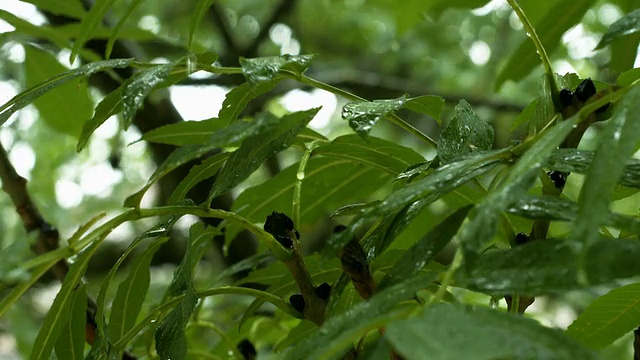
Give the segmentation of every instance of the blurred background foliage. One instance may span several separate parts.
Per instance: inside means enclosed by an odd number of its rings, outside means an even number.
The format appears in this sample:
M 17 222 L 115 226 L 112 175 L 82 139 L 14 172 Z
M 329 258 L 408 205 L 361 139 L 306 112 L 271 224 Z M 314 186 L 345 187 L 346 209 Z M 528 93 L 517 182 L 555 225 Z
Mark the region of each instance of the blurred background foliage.
M 496 147 L 502 147 L 524 136 L 525 129 L 510 130 L 515 117 L 541 92 L 542 67 L 518 19 L 505 1 L 460 0 L 456 1 L 432 0 L 216 0 L 197 27 L 192 52 L 209 51 L 218 53 L 221 66 L 238 66 L 238 57 L 317 53 L 308 75 L 371 100 L 428 94 L 443 96 L 447 101 L 443 118 L 446 123 L 455 104 L 463 97 L 496 131 Z M 198 72 L 176 86 L 153 93 L 133 127 L 124 130 L 114 117 L 98 130 L 85 150 L 76 154 L 76 142 L 83 123 L 92 117 L 93 108 L 114 85 L 76 81 L 57 89 L 13 116 L 0 130 L 0 140 L 20 174 L 29 180 L 29 190 L 47 220 L 60 229 L 62 239 L 68 238 L 78 226 L 102 211 L 112 215 L 120 209 L 125 198 L 142 186 L 163 156 L 162 151 L 137 140 L 148 129 L 179 120 L 201 120 L 216 116 L 227 90 L 244 82 L 240 76 L 201 76 Z M 638 6 L 636 0 L 595 1 L 519 0 L 543 40 L 558 74 L 572 73 L 613 84 L 620 73 L 640 65 L 638 53 L 639 34 L 627 36 L 602 49 L 593 50 L 611 23 Z M 3 0 L 0 5 L 0 104 L 7 101 L 17 93 L 72 66 L 68 60 L 73 37 L 90 1 L 70 0 Z M 112 57 L 135 56 L 138 60 L 159 62 L 184 57 L 196 0 L 158 0 L 141 2 L 124 23 Z M 310 127 L 331 139 L 351 132 L 339 113 L 346 100 L 286 81 L 273 92 L 254 101 L 244 115 L 249 116 L 263 108 L 278 113 L 324 105 L 323 113 Z M 58 284 L 50 278 L 35 289 L 0 322 L 0 357 L 9 359 L 27 353 Z M 285 337 L 296 322 L 257 316 L 239 330 L 232 324 L 252 300 L 240 295 L 208 299 L 201 311 L 214 311 L 219 323 L 227 326 L 233 339 L 250 338 L 259 347 Z M 602 292 L 597 290 L 539 299 L 532 314 L 548 325 L 566 327 L 580 309 Z M 194 218 L 181 219 L 171 242 L 156 255 L 148 303 L 163 292 L 180 257 L 187 228 Z M 0 195 L 0 248 L 16 262 L 30 256 L 24 229 L 7 195 Z M 119 227 L 89 269 L 92 291 L 133 236 L 153 222 L 143 221 Z M 407 247 L 456 208 L 440 201 L 425 211 L 392 247 Z M 234 263 L 253 252 L 255 247 L 249 240 L 239 242 L 247 251 L 224 257 L 219 244 L 210 248 L 196 275 L 204 283 L 227 265 Z M 128 12 L 130 1 L 116 1 L 96 38 L 89 43 L 80 62 L 102 58 L 110 27 Z M 232 193 L 234 197 L 250 186 L 260 184 L 299 159 L 300 150 L 290 149 L 272 159 Z M 379 123 L 372 134 L 410 147 L 429 159 L 436 153 L 391 124 Z M 322 209 L 324 215 L 299 226 L 312 251 L 329 233 L 328 215 L 338 207 Z M 441 127 L 433 118 L 400 112 L 409 122 L 436 139 Z M 169 189 L 180 177 L 154 187 L 144 204 L 166 203 Z M 213 332 L 195 331 L 188 333 L 205 348 L 214 343 L 223 354 L 226 349 Z M 629 353 L 629 339 L 624 338 L 606 350 L 607 358 L 618 359 Z M 637 195 L 615 203 L 621 212 L 637 214 Z M 581 176 L 571 176 L 565 195 L 576 199 L 581 181 Z M 581 148 L 589 148 L 598 131 L 597 125 L 585 135 Z M 488 303 L 488 298 L 476 294 L 460 292 L 470 302 Z M 10 261 L 1 266 L 3 281 L 11 282 Z M 551 234 L 561 234 L 567 228 L 553 225 Z M 375 191 L 361 201 L 380 197 Z M 530 222 L 519 220 L 523 232 Z

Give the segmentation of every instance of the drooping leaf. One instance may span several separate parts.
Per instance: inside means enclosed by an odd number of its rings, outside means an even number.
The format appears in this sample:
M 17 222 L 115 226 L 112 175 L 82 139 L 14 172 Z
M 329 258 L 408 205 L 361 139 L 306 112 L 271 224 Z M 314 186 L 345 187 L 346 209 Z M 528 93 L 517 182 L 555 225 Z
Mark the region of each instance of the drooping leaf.
M 95 30 L 102 21 L 107 12 L 114 4 L 115 0 L 97 0 L 90 9 L 88 13 L 85 14 L 80 25 L 70 56 L 70 63 L 74 62 L 77 55 L 84 46 L 87 41 L 91 38 Z
M 601 349 L 609 345 L 626 333 L 636 329 L 640 323 L 640 283 L 634 283 L 615 289 L 600 297 L 590 304 L 567 329 L 566 334 L 570 337 L 576 340 L 585 346 L 592 349 Z
M 550 239 L 533 241 L 505 251 L 490 251 L 475 259 L 469 272 L 458 274 L 458 284 L 475 291 L 480 291 L 495 295 L 510 294 L 528 295 L 532 296 L 582 288 L 586 285 L 598 285 L 608 283 L 614 280 L 636 276 L 640 268 L 637 258 L 640 253 L 640 243 L 633 241 L 598 239 L 583 255 L 580 241 Z M 584 279 L 578 279 L 578 270 L 584 273 Z M 582 265 L 584 260 L 584 270 Z
M 595 50 L 602 48 L 618 39 L 632 34 L 640 32 L 640 9 L 637 9 L 623 16 L 611 25 L 606 33 L 605 33 L 596 47 Z
M 123 112 L 122 115 L 125 128 L 129 126 L 138 110 L 142 105 L 148 94 L 158 85 L 167 79 L 176 63 L 168 63 L 154 66 L 143 70 L 135 74 L 124 83 L 121 88 L 121 96 L 123 100 L 122 108 Z
M 52 90 L 32 102 L 39 112 L 41 118 L 49 125 L 56 130 L 76 137 L 80 135 L 82 124 L 81 119 L 89 118 L 92 108 L 92 104 L 89 95 L 86 82 L 80 80 L 74 84 L 70 82 L 62 85 Z M 26 85 L 31 87 L 46 81 L 67 70 L 52 54 L 27 45 L 25 49 Z M 60 106 L 66 103 L 74 106 Z
M 472 206 L 466 206 L 456 211 L 435 227 L 425 236 L 407 251 L 403 257 L 399 258 L 395 264 L 380 282 L 378 287 L 383 288 L 401 281 L 414 275 L 424 267 L 432 258 L 438 254 L 457 232 Z
M 595 1 L 593 0 L 585 0 L 583 1 L 559 1 L 549 8 L 546 14 L 540 20 L 532 23 L 539 37 L 548 54 L 552 53 L 557 47 L 563 34 L 573 26 L 579 23 L 586 11 L 590 9 Z M 536 51 L 530 39 L 525 39 L 518 48 L 510 57 L 506 65 L 500 72 L 496 81 L 495 87 L 499 89 L 506 80 L 512 80 L 517 81 L 530 73 L 532 69 L 539 64 L 539 60 L 536 55 Z M 562 13 L 562 17 L 557 15 Z
M 360 336 L 385 322 L 395 319 L 399 315 L 389 311 L 398 302 L 414 297 L 416 292 L 428 286 L 435 278 L 435 274 L 427 273 L 418 275 L 381 291 L 377 293 L 367 301 L 354 306 L 347 312 L 328 319 L 322 326 L 320 330 L 288 350 L 284 355 L 284 359 L 289 360 L 305 358 L 311 360 L 319 359 L 336 358 L 346 351 L 349 345 Z
M 170 197 L 169 203 L 175 203 L 186 197 L 188 191 L 199 183 L 209 178 L 214 176 L 230 155 L 227 153 L 221 153 L 208 158 L 200 164 L 193 166 L 190 170 L 188 175 L 183 179 L 180 182 Z
M 255 85 L 270 81 L 277 77 L 280 71 L 284 71 L 292 73 L 298 77 L 302 75 L 310 65 L 314 55 L 290 55 L 287 54 L 280 56 L 253 58 L 240 58 L 240 64 L 247 81 Z
M 498 188 L 490 193 L 478 206 L 475 218 L 464 227 L 460 237 L 460 241 L 468 256 L 472 253 L 479 253 L 493 237 L 497 229 L 497 223 L 501 212 L 512 202 L 526 193 L 533 184 L 544 161 L 555 148 L 562 143 L 578 121 L 578 117 L 574 116 L 553 127 L 539 137 L 535 143 L 525 152 L 511 169 Z
M 193 283 L 193 271 L 201 253 L 200 248 L 210 240 L 213 234 L 211 231 L 216 229 L 206 229 L 204 223 L 195 223 L 190 229 L 190 236 L 185 255 L 180 264 L 175 270 L 173 279 L 167 291 L 167 295 L 170 297 L 184 296 L 177 306 L 160 322 L 155 332 L 156 350 L 161 359 L 165 360 L 174 359 L 184 359 L 187 351 L 185 328 L 194 309 L 197 303 L 198 298 Z
M 85 147 L 88 142 L 89 138 L 97 128 L 101 126 L 104 122 L 112 116 L 121 112 L 123 107 L 123 100 L 121 96 L 121 87 L 119 87 L 104 98 L 96 107 L 93 117 L 84 124 L 80 136 L 76 149 L 78 153 Z
M 127 67 L 134 59 L 114 59 L 89 63 L 80 67 L 59 74 L 42 82 L 37 85 L 33 86 L 17 95 L 0 107 L 0 125 L 4 124 L 12 114 L 29 104 L 49 91 L 65 83 L 78 77 L 86 77 L 90 76 L 94 73 L 108 69 L 115 68 L 120 68 Z
M 578 343 L 562 334 L 559 330 L 544 327 L 534 320 L 525 317 L 481 307 L 473 307 L 451 304 L 438 304 L 424 308 L 423 312 L 416 317 L 394 322 L 387 326 L 384 336 L 394 349 L 406 360 L 423 360 L 426 353 L 431 357 L 444 360 L 465 359 L 487 360 L 492 359 L 556 359 L 561 360 L 584 359 L 597 359 L 596 354 L 582 347 Z
M 55 352 L 58 359 L 80 360 L 84 358 L 85 326 L 87 319 L 86 311 L 87 305 L 86 285 L 82 284 L 74 290 L 72 295 L 70 317 L 63 328 L 55 346 Z
M 442 97 L 433 95 L 424 95 L 418 97 L 409 99 L 405 102 L 404 107 L 414 112 L 419 113 L 425 114 L 431 117 L 439 123 L 437 124 L 441 124 L 441 117 L 442 111 L 444 107 L 444 100 Z
M 608 123 L 605 129 L 599 138 L 599 144 L 590 167 L 588 171 L 580 194 L 578 216 L 575 227 L 573 231 L 572 238 L 588 243 L 596 239 L 598 235 L 598 230 L 603 224 L 606 218 L 601 215 L 608 213 L 609 203 L 613 190 L 618 180 L 623 174 L 625 164 L 634 152 L 640 140 L 640 122 L 636 121 L 636 115 L 640 110 L 640 86 L 635 86 L 618 102 L 613 117 Z
M 126 279 L 120 283 L 111 307 L 111 312 L 108 325 L 109 327 L 109 337 L 113 343 L 117 342 L 128 330 L 134 326 L 139 313 L 142 307 L 145 296 L 149 288 L 150 278 L 150 263 L 157 249 L 169 239 L 166 237 L 160 237 L 147 247 L 143 253 L 132 263 Z
M 179 146 L 188 145 L 197 145 L 206 143 L 213 133 L 225 125 L 216 118 L 202 121 L 187 121 L 166 125 L 147 132 L 139 139 L 144 141 L 168 144 Z
M 371 102 L 352 102 L 345 105 L 342 110 L 342 118 L 348 121 L 351 128 L 359 135 L 363 137 L 366 137 L 372 129 L 375 124 L 382 118 L 395 111 L 403 107 L 407 99 L 406 95 L 399 98 L 390 100 L 375 100 Z
M 375 167 L 396 177 L 403 170 L 409 166 L 418 162 L 423 162 L 424 158 L 411 149 L 402 146 L 392 142 L 378 138 L 370 137 L 365 141 L 365 140 L 356 135 L 347 135 L 336 138 L 330 144 L 322 145 L 313 150 L 312 156 L 319 155 L 347 159 L 362 163 L 371 167 Z
M 229 158 L 222 168 L 210 193 L 207 201 L 209 201 L 227 191 L 242 181 L 260 166 L 265 159 L 289 147 L 295 139 L 297 134 L 318 112 L 319 108 L 293 113 L 282 117 L 275 128 L 271 131 L 258 134 L 245 139 L 239 149 L 229 156 Z M 268 113 L 262 113 L 261 117 L 275 117 Z
M 278 83 L 281 79 L 275 78 L 274 79 L 256 84 L 248 82 L 234 88 L 227 93 L 224 100 L 220 111 L 218 117 L 221 122 L 226 125 L 238 119 L 238 118 L 249 102 L 260 95 L 271 91 Z
M 474 112 L 469 103 L 462 99 L 455 108 L 455 115 L 441 134 L 438 143 L 438 158 L 445 163 L 456 157 L 477 151 L 489 150 L 493 147 L 494 133 L 493 128 L 488 124 L 480 119 Z
M 151 176 L 147 183 L 142 189 L 125 200 L 125 206 L 137 207 L 147 189 L 153 185 L 158 180 L 178 167 L 192 160 L 200 157 L 215 149 L 233 145 L 249 137 L 262 133 L 267 133 L 272 131 L 279 126 L 280 119 L 271 116 L 256 117 L 253 122 L 235 122 L 228 126 L 214 133 L 205 145 L 188 145 L 180 147 L 170 154 L 164 162 L 158 166 L 156 170 Z
M 189 30 L 189 33 L 187 47 L 190 51 L 192 48 L 193 42 L 196 30 L 205 14 L 214 1 L 212 0 L 198 0 L 192 12 Z

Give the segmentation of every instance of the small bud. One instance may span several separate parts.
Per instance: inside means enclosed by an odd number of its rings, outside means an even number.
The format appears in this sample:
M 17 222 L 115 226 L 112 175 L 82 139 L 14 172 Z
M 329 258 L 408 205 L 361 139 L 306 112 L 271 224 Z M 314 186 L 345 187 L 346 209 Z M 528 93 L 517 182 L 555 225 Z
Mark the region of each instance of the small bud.
M 574 93 L 567 89 L 562 89 L 559 93 L 559 99 L 561 104 L 565 107 L 567 107 L 571 105 L 573 101 L 574 95 Z
M 529 236 L 522 232 L 520 233 L 518 233 L 515 238 L 515 242 L 517 245 L 521 245 L 529 241 Z
M 323 300 L 328 300 L 331 291 L 331 287 L 328 283 L 324 282 L 316 288 L 316 295 Z
M 576 89 L 575 94 L 579 101 L 584 102 L 588 99 L 596 94 L 596 90 L 595 85 L 591 79 L 587 78 L 580 83 Z
M 249 360 L 256 359 L 257 353 L 257 352 L 253 344 L 247 339 L 244 339 L 237 344 L 237 348 L 244 357 L 245 359 Z
M 297 311 L 301 313 L 304 311 L 305 306 L 305 302 L 303 296 L 300 294 L 295 294 L 290 296 L 289 301 L 293 308 Z
M 547 174 L 549 177 L 553 182 L 556 188 L 560 189 L 564 187 L 566 183 L 567 177 L 565 173 L 557 171 L 549 171 Z
M 287 215 L 273 211 L 271 215 L 268 216 L 264 225 L 264 230 L 271 234 L 280 244 L 286 248 L 291 248 L 293 245 L 292 235 L 299 239 L 299 233 L 294 228 L 293 222 Z

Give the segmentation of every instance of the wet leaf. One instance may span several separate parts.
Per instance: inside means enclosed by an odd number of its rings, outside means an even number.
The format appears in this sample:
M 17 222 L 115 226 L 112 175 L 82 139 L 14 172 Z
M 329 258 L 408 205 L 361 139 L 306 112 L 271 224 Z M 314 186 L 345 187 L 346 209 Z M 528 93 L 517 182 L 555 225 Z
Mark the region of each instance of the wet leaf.
M 415 275 L 419 271 L 441 251 L 457 232 L 472 206 L 466 206 L 458 210 L 432 229 L 432 230 L 413 246 L 400 258 L 379 283 L 381 289 Z
M 640 32 L 640 8 L 624 15 L 610 26 L 607 32 L 603 36 L 594 50 L 600 49 L 620 38 L 636 33 Z
M 319 111 L 319 108 L 298 112 L 286 115 L 279 120 L 274 128 L 267 132 L 265 131 L 245 139 L 239 149 L 230 155 L 227 161 L 220 171 L 215 183 L 209 194 L 208 201 L 222 194 L 238 184 L 252 173 L 269 157 L 289 147 L 295 139 L 298 132 L 307 125 Z M 259 117 L 275 117 L 268 113 L 262 113 Z
M 461 100 L 454 110 L 455 114 L 453 118 L 441 134 L 439 139 L 437 148 L 438 152 L 438 158 L 445 163 L 456 157 L 477 151 L 491 150 L 493 146 L 494 134 L 493 128 L 488 124 L 480 119 L 474 112 L 468 102 Z
M 581 242 L 568 240 L 536 240 L 505 251 L 490 251 L 477 258 L 469 271 L 459 273 L 457 283 L 472 290 L 485 292 L 490 294 L 501 295 L 506 293 L 532 296 L 576 289 L 608 283 L 614 280 L 636 276 L 640 270 L 640 263 L 636 260 L 640 253 L 640 243 L 633 241 L 599 239 L 589 248 L 583 259 Z M 585 283 L 578 279 L 579 263 L 584 260 Z
M 586 359 L 597 359 L 596 354 L 582 347 L 578 343 L 567 337 L 559 330 L 544 327 L 534 320 L 521 316 L 485 308 L 451 304 L 437 304 L 425 308 L 419 316 L 394 322 L 388 325 L 384 336 L 396 351 L 407 360 L 422 360 L 427 353 L 434 358 L 445 360 L 470 359 L 484 360 L 497 359 L 555 359 L 559 360 Z
M 140 202 L 146 191 L 150 187 L 158 180 L 178 167 L 190 161 L 198 158 L 210 152 L 215 149 L 234 145 L 247 138 L 260 133 L 264 131 L 267 132 L 271 131 L 279 126 L 279 119 L 272 116 L 257 117 L 251 122 L 236 122 L 214 133 L 205 145 L 187 145 L 179 148 L 170 154 L 151 176 L 147 183 L 141 190 L 130 196 L 125 201 L 125 206 L 138 207 Z
M 352 102 L 345 105 L 342 110 L 342 118 L 348 121 L 351 128 L 359 135 L 365 138 L 380 119 L 401 108 L 402 108 L 407 100 L 406 95 L 399 98 L 390 100 L 375 100 L 371 102 Z
M 609 202 L 613 191 L 618 180 L 623 174 L 625 164 L 634 153 L 640 138 L 640 122 L 636 121 L 636 114 L 640 113 L 640 86 L 635 86 L 618 102 L 613 117 L 608 123 L 599 138 L 599 144 L 590 167 L 586 175 L 585 181 L 580 194 L 578 216 L 575 227 L 573 231 L 572 238 L 588 244 L 597 238 L 599 229 L 603 224 L 606 218 L 601 215 L 609 212 Z
M 139 71 L 126 81 L 121 88 L 121 94 L 123 101 L 123 121 L 126 129 L 132 122 L 134 117 L 138 110 L 143 104 L 144 100 L 153 88 L 165 81 L 176 63 L 168 63 L 159 65 Z
M 271 80 L 262 82 L 256 84 L 248 82 L 234 88 L 227 93 L 218 116 L 220 122 L 226 125 L 238 119 L 238 118 L 249 102 L 253 99 L 272 90 L 277 85 L 281 79 L 279 78 L 275 78 Z
M 201 121 L 187 121 L 166 125 L 147 132 L 142 136 L 140 140 L 151 142 L 169 144 L 178 146 L 203 144 L 207 142 L 214 132 L 224 127 L 224 124 L 217 118 Z
M 251 83 L 255 85 L 272 80 L 278 76 L 279 72 L 284 71 L 292 73 L 300 77 L 310 65 L 314 55 L 290 55 L 286 54 L 281 56 L 253 58 L 240 58 L 240 64 L 247 80 Z
M 175 203 L 185 198 L 189 190 L 193 188 L 196 185 L 205 180 L 214 176 L 230 155 L 227 153 L 221 153 L 210 157 L 203 161 L 199 164 L 194 166 L 190 169 L 189 173 L 185 178 L 181 180 L 169 199 L 169 203 Z
M 615 289 L 600 297 L 590 304 L 567 329 L 566 334 L 570 337 L 576 340 L 585 346 L 592 349 L 602 349 L 609 345 L 627 333 L 632 331 L 637 328 L 640 323 L 640 283 L 634 283 Z
M 421 289 L 429 286 L 437 274 L 429 273 L 419 275 L 387 288 L 372 296 L 369 300 L 355 305 L 347 312 L 328 319 L 319 330 L 288 350 L 284 355 L 284 359 L 289 360 L 305 358 L 311 360 L 319 359 L 336 358 L 343 354 L 356 339 L 386 322 L 396 319 L 400 316 L 391 311 L 392 307 L 399 302 L 410 299 Z
M 539 21 L 535 21 L 533 25 L 540 39 L 548 54 L 552 54 L 559 44 L 563 34 L 572 27 L 580 22 L 585 13 L 593 6 L 596 0 L 586 0 L 582 1 L 559 1 L 555 3 Z M 512 53 L 506 65 L 500 72 L 496 81 L 495 88 L 500 88 L 506 80 L 518 81 L 531 72 L 539 63 L 534 46 L 531 40 L 526 37 L 516 51 Z M 562 17 L 557 15 L 562 13 Z
M 84 124 L 80 136 L 76 149 L 79 152 L 85 147 L 88 142 L 89 138 L 97 128 L 99 128 L 108 118 L 121 112 L 123 107 L 123 100 L 121 96 L 121 86 L 102 99 L 95 109 L 93 117 Z
M 441 117 L 442 111 L 444 107 L 444 100 L 442 97 L 434 95 L 425 95 L 414 98 L 410 98 L 405 102 L 404 107 L 414 112 L 428 115 L 438 122 L 438 124 L 441 124 Z
M 12 114 L 29 104 L 49 91 L 67 82 L 79 77 L 87 77 L 97 72 L 113 68 L 123 68 L 128 66 L 134 59 L 115 59 L 111 60 L 93 62 L 59 74 L 44 81 L 22 92 L 14 97 L 6 103 L 0 106 L 0 125 L 4 124 Z
M 319 155 L 352 160 L 381 170 L 395 176 L 412 164 L 419 162 L 423 162 L 424 158 L 413 150 L 383 139 L 373 137 L 369 137 L 366 141 L 356 135 L 346 135 L 337 138 L 328 144 L 320 146 L 313 151 L 312 156 Z

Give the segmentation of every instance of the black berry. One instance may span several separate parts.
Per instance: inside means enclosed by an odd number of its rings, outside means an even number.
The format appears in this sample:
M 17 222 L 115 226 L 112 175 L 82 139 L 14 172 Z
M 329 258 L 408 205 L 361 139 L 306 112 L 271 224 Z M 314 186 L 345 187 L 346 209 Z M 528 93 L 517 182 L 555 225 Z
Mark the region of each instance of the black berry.
M 574 97 L 574 93 L 567 89 L 562 89 L 559 94 L 559 99 L 561 104 L 565 107 L 567 107 L 571 105 Z
M 303 313 L 305 306 L 305 302 L 303 296 L 300 294 L 295 294 L 290 296 L 289 301 L 294 309 L 299 312 Z
M 560 189 L 564 187 L 566 183 L 567 176 L 565 173 L 557 171 L 551 171 L 547 173 L 549 177 L 553 182 L 556 188 Z
M 578 99 L 582 102 L 584 102 L 591 97 L 595 95 L 596 91 L 595 85 L 591 79 L 587 78 L 580 83 L 576 89 L 575 94 Z
M 520 232 L 522 233 L 518 233 L 515 238 L 515 242 L 517 245 L 521 245 L 529 241 L 529 236 L 524 233 Z
M 316 288 L 316 293 L 318 297 L 324 300 L 328 300 L 330 294 L 331 288 L 331 287 L 328 283 L 324 282 Z
M 294 228 L 293 221 L 289 217 L 282 213 L 275 212 L 268 216 L 264 225 L 264 230 L 271 234 L 280 244 L 287 248 L 291 248 L 293 246 L 293 242 L 291 238 L 293 233 L 299 239 L 299 234 Z
M 253 344 L 247 339 L 244 339 L 238 343 L 237 346 L 238 349 L 245 359 L 255 359 L 257 355 L 257 352 Z

